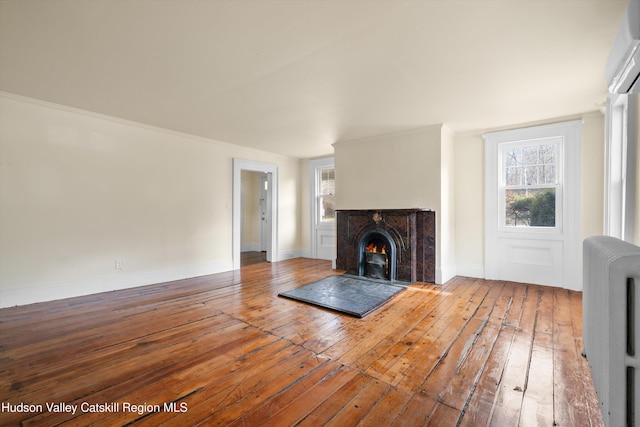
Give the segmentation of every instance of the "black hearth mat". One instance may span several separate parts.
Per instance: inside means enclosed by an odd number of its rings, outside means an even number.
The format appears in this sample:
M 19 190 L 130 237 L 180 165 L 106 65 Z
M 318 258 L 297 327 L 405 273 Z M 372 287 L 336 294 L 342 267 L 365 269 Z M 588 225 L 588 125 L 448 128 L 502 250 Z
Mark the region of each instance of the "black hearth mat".
M 369 280 L 362 277 L 342 275 L 343 276 L 330 276 L 313 283 L 278 294 L 280 296 L 319 306 L 362 318 L 381 306 L 407 287 L 402 285 L 378 280 Z

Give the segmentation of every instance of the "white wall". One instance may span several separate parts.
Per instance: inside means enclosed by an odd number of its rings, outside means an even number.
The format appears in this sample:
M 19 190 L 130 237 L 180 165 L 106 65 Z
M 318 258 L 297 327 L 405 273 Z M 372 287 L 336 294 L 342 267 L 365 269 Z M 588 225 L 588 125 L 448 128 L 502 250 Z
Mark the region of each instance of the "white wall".
M 299 224 L 305 232 L 301 233 L 300 238 L 300 247 L 305 248 L 301 254 L 301 256 L 308 257 L 312 257 L 311 242 L 311 235 L 312 231 L 310 227 L 311 222 L 310 199 L 312 196 L 310 189 L 311 185 L 309 181 L 309 159 L 304 159 L 300 161 L 300 172 L 299 187 L 300 191 L 299 196 L 301 202 L 299 207 L 300 209 Z
M 455 185 L 455 171 L 457 167 L 455 164 L 455 144 L 454 135 L 446 125 L 443 125 L 441 129 L 441 190 L 440 217 L 439 231 L 441 244 L 440 253 L 440 277 L 436 278 L 438 283 L 443 283 L 457 275 L 456 256 L 456 241 L 457 227 L 456 222 Z
M 382 209 L 405 208 L 426 208 L 440 211 L 441 151 L 441 124 L 412 131 L 392 134 L 359 140 L 339 142 L 334 145 L 336 174 L 336 209 Z
M 484 277 L 484 141 L 480 132 L 455 136 L 454 150 L 455 166 L 455 185 L 454 189 L 456 236 L 456 255 L 457 274 L 472 277 Z
M 605 174 L 605 124 L 604 115 L 599 112 L 583 115 L 581 158 L 581 214 L 582 222 L 581 241 L 590 236 L 604 234 L 604 196 Z
M 0 97 L 0 303 L 2 307 L 74 296 L 213 273 L 232 269 L 232 159 L 236 157 L 277 164 L 279 168 L 279 252 L 291 253 L 300 250 L 300 160 L 178 133 L 2 93 Z M 121 268 L 116 270 L 116 260 L 121 261 Z
M 454 238 L 455 212 L 455 202 L 449 190 L 453 188 L 454 170 L 453 152 L 454 144 L 453 136 L 446 126 L 440 124 L 418 129 L 359 140 L 339 142 L 334 145 L 336 174 L 336 209 L 385 209 L 422 208 L 434 210 L 436 214 L 436 282 L 443 283 L 455 274 L 455 242 Z

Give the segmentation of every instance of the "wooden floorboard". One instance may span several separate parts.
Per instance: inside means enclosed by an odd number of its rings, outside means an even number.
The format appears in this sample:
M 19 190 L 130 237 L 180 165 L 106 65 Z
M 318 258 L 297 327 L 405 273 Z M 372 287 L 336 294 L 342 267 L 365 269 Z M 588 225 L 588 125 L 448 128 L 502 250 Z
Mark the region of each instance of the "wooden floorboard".
M 235 271 L 197 278 L 0 310 L 0 403 L 0 425 L 189 426 L 193 425 L 274 426 L 415 426 L 603 426 L 588 366 L 582 355 L 581 293 L 556 288 L 458 277 L 441 286 L 416 282 L 363 320 L 281 297 L 277 294 L 341 272 L 331 270 L 330 262 L 300 258 L 276 263 L 258 262 Z M 77 412 L 57 411 L 61 403 Z
M 250 251 L 245 252 L 241 252 L 241 266 L 246 266 L 258 263 L 265 262 L 266 260 L 266 252 Z

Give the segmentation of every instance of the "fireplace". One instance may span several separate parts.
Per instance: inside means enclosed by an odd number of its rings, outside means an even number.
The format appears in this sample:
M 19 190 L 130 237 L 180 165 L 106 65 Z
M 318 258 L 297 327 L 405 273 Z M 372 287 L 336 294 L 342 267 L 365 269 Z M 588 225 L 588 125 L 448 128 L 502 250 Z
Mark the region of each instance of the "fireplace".
M 337 210 L 337 252 L 336 267 L 354 275 L 383 280 L 407 282 L 435 282 L 435 212 L 421 209 L 396 209 L 392 210 Z
M 395 243 L 393 239 L 388 233 L 383 230 L 376 230 L 369 232 L 362 236 L 357 244 L 358 262 L 358 275 L 376 279 L 390 280 L 392 281 L 396 279 L 396 256 L 397 252 Z

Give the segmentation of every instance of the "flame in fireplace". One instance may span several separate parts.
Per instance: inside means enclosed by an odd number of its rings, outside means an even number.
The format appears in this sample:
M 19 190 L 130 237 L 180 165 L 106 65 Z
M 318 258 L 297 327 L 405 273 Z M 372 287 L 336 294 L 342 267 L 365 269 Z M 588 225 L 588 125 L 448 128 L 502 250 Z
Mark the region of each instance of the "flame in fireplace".
M 370 243 L 366 246 L 365 250 L 366 252 L 370 252 L 377 253 L 386 254 L 386 244 L 384 244 L 378 251 L 378 248 L 376 244 L 374 243 Z

